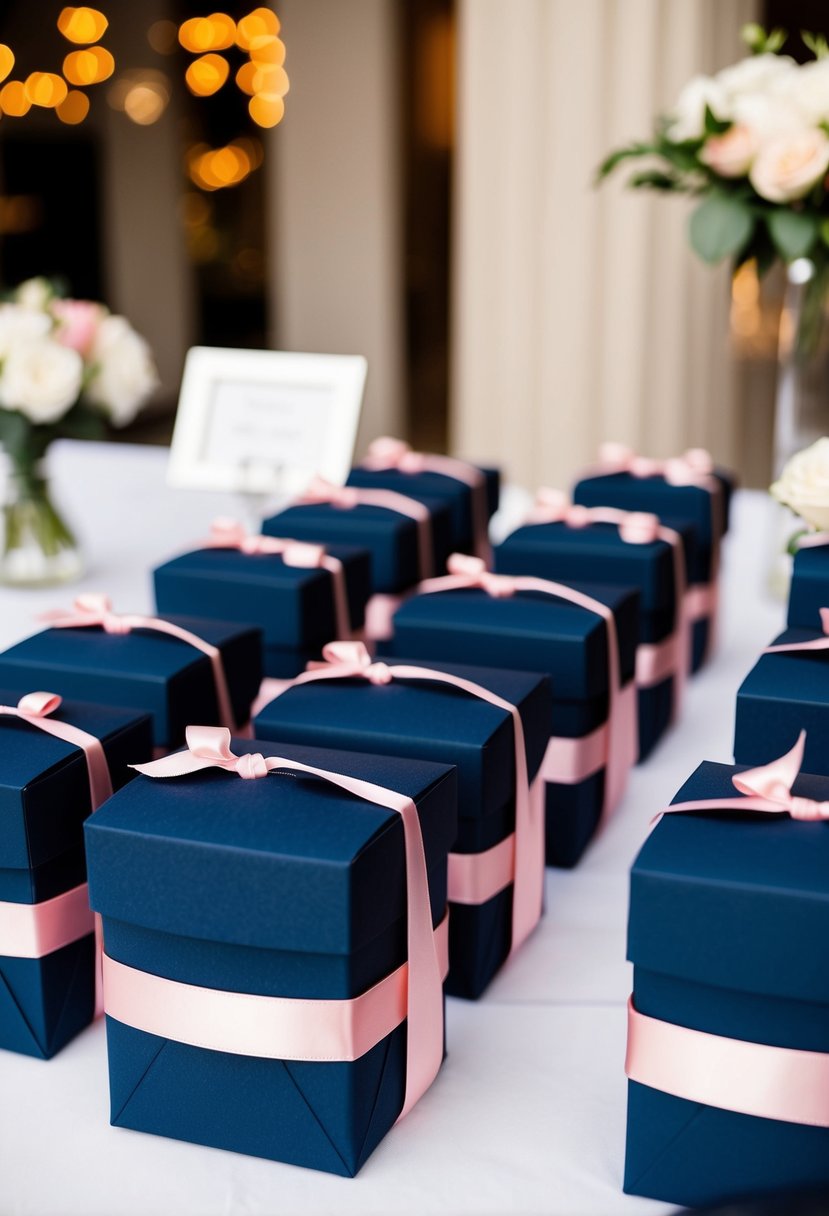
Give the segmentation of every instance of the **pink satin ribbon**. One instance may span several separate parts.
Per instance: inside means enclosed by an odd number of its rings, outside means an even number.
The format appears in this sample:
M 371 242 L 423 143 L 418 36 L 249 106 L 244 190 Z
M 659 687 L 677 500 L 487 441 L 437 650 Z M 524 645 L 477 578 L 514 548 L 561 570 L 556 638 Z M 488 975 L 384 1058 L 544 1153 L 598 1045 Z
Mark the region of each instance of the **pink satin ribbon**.
M 411 798 L 378 785 L 280 757 L 249 754 L 238 756 L 230 750 L 230 732 L 221 727 L 188 727 L 186 750 L 135 768 L 149 777 L 170 778 L 216 768 L 245 779 L 260 779 L 280 770 L 313 776 L 331 784 L 364 801 L 393 810 L 402 818 L 406 867 L 408 963 L 405 1010 L 407 1021 L 407 1076 L 402 1118 L 432 1084 L 443 1057 L 443 1015 L 442 976 L 432 926 L 429 887 L 421 829 L 416 805 Z M 185 993 L 180 1004 L 176 1004 L 177 987 L 165 988 L 167 999 L 163 1015 L 157 1011 L 158 976 L 143 984 L 138 972 L 129 977 L 127 1009 L 120 1002 L 118 1015 L 110 1005 L 110 990 L 105 986 L 106 1012 L 129 1024 L 146 1017 L 157 1018 L 155 1034 L 201 1045 L 211 1033 L 229 1037 L 237 1043 L 236 1051 L 253 1056 L 268 1055 L 274 1039 L 267 1025 L 262 1029 L 261 1014 L 254 1014 L 241 1026 L 233 1026 L 242 1008 L 270 1010 L 275 1019 L 285 1015 L 279 1029 L 280 1050 L 297 1032 L 300 1054 L 310 1037 L 321 1043 L 337 1043 L 343 1028 L 343 1002 L 303 1001 L 301 1017 L 297 1017 L 296 1002 L 241 994 L 241 999 L 227 1000 L 231 994 L 203 988 L 195 1004 L 189 1003 L 186 992 L 196 986 L 180 985 Z M 383 1027 L 372 1023 L 380 1008 L 368 999 L 361 1035 L 367 1040 L 376 1032 L 382 1038 Z
M 716 590 L 719 576 L 721 537 L 724 529 L 725 511 L 723 486 L 714 474 L 714 462 L 709 452 L 702 448 L 690 448 L 680 456 L 661 461 L 638 455 L 632 448 L 620 443 L 612 442 L 600 445 L 598 466 L 585 476 L 597 476 L 625 472 L 637 478 L 661 477 L 672 486 L 695 486 L 708 491 L 711 511 L 712 553 L 709 583 L 699 588 L 689 587 L 688 611 L 691 621 L 710 618 L 706 654 L 709 658 L 716 644 L 718 598 Z
M 454 853 L 449 854 L 449 899 L 451 903 L 476 906 L 488 902 L 515 881 L 516 867 L 515 832 L 497 844 L 479 853 L 466 854 Z M 529 797 L 533 815 L 540 822 L 544 822 L 545 806 L 544 778 L 539 774 L 529 787 Z
M 87 887 L 86 882 L 51 899 L 30 906 L 0 901 L 0 956 L 38 959 L 95 931 L 96 936 L 96 978 L 95 1017 L 100 1016 L 102 1009 L 100 954 L 100 924 L 89 909 Z M 46 692 L 33 692 L 22 696 L 16 707 L 0 705 L 0 715 L 14 717 L 82 750 L 86 764 L 91 806 L 93 811 L 112 795 L 112 783 L 104 748 L 97 737 L 70 724 L 53 720 L 49 717 L 61 704 L 61 696 Z
M 129 967 L 104 954 L 104 981 L 108 1016 L 150 1034 L 210 1050 L 269 1059 L 327 1062 L 356 1060 L 393 1032 L 406 1018 L 409 966 L 406 962 L 355 999 L 327 1000 L 275 997 L 211 989 L 174 981 Z M 434 932 L 434 946 L 442 979 L 448 974 L 448 915 Z
M 829 532 L 823 531 L 815 531 L 806 533 L 796 538 L 795 542 L 796 548 L 822 547 L 829 544 Z
M 213 548 L 234 549 L 251 556 L 279 556 L 286 566 L 304 569 L 325 569 L 331 576 L 336 631 L 339 638 L 348 639 L 352 633 L 344 567 L 339 559 L 327 553 L 324 546 L 290 539 L 248 533 L 242 524 L 234 520 L 222 517 L 214 521 L 206 545 Z
M 829 649 L 829 608 L 823 607 L 819 611 L 824 636 L 809 640 L 772 645 L 763 650 L 762 654 L 790 653 L 816 651 L 823 651 Z
M 465 692 L 508 713 L 512 721 L 516 772 L 514 866 L 510 879 L 514 883 L 511 952 L 520 946 L 538 924 L 542 912 L 544 868 L 544 818 L 537 800 L 531 800 L 523 725 L 518 708 L 481 685 L 442 671 L 427 668 L 374 662 L 364 644 L 333 642 L 323 648 L 323 662 L 309 664 L 307 671 L 296 678 L 289 687 L 320 681 L 359 678 L 380 686 L 397 679 L 444 684 Z M 483 885 L 492 881 L 491 861 L 484 859 L 479 863 L 450 861 L 450 873 L 467 872 L 470 866 L 480 864 Z M 460 877 L 455 887 L 450 884 L 450 900 L 454 902 L 478 902 L 469 898 L 470 885 Z M 503 865 L 504 847 L 497 863 Z
M 560 523 L 576 529 L 598 524 L 607 524 L 616 527 L 621 540 L 629 544 L 651 544 L 661 540 L 670 545 L 674 572 L 674 621 L 671 636 L 656 644 L 643 642 L 637 647 L 636 666 L 636 682 L 639 687 L 648 688 L 670 677 L 674 680 L 672 692 L 674 718 L 678 718 L 690 668 L 691 650 L 690 616 L 684 554 L 681 537 L 676 531 L 663 525 L 655 514 L 604 507 L 588 507 L 570 503 L 566 495 L 550 487 L 540 487 L 523 526 Z
M 406 600 L 412 592 L 396 594 L 376 593 L 372 595 L 366 606 L 364 629 L 364 637 L 370 644 L 391 639 L 394 633 L 394 617 L 397 611 Z
M 630 1000 L 629 1007 L 626 1075 L 632 1080 L 686 1100 L 758 1117 L 829 1127 L 829 1054 L 767 1045 L 702 1032 L 641 1015 Z M 732 783 L 743 797 L 695 800 L 672 804 L 658 815 L 701 811 L 710 813 L 741 811 L 789 815 L 793 819 L 808 822 L 829 820 L 829 803 L 793 795 L 792 788 L 802 765 L 806 734 L 803 730 L 791 751 L 771 763 L 732 776 Z
M 371 471 L 396 470 L 405 474 L 418 474 L 424 472 L 432 472 L 461 482 L 471 489 L 473 541 L 476 555 L 489 562 L 491 554 L 488 533 L 488 507 L 486 479 L 482 470 L 472 464 L 454 457 L 423 453 L 412 449 L 410 445 L 395 438 L 384 436 L 373 441 L 369 446 L 361 467 Z
M 378 507 L 413 519 L 417 525 L 420 578 L 428 578 L 433 570 L 432 524 L 430 511 L 422 502 L 390 490 L 338 486 L 318 476 L 312 480 L 298 500 L 298 504 L 327 504 L 337 509 L 349 510 L 361 505 Z
M 607 818 L 622 796 L 630 769 L 638 753 L 636 712 L 628 713 L 620 703 L 621 677 L 618 636 L 614 614 L 607 605 L 573 588 L 560 583 L 528 576 L 513 576 L 491 573 L 480 559 L 465 555 L 453 554 L 447 563 L 448 575 L 423 582 L 418 589 L 419 593 L 428 594 L 467 589 L 480 590 L 495 598 L 509 598 L 522 591 L 543 593 L 562 599 L 597 615 L 605 622 L 607 638 L 608 717 L 603 737 L 605 774 L 602 818 Z M 560 777 L 552 775 L 555 759 L 551 739 L 544 766 L 548 781 L 572 781 L 566 772 Z M 567 740 L 566 749 L 576 751 L 583 740 Z M 589 735 L 582 746 L 592 747 Z
M 56 610 L 41 614 L 40 618 L 54 628 L 71 628 L 100 627 L 108 634 L 125 635 L 136 629 L 144 629 L 173 637 L 193 647 L 207 656 L 210 661 L 215 686 L 220 722 L 231 731 L 236 726 L 221 653 L 219 649 L 196 635 L 164 619 L 134 614 L 121 615 L 112 612 L 110 599 L 103 594 L 87 593 L 76 598 L 71 611 Z

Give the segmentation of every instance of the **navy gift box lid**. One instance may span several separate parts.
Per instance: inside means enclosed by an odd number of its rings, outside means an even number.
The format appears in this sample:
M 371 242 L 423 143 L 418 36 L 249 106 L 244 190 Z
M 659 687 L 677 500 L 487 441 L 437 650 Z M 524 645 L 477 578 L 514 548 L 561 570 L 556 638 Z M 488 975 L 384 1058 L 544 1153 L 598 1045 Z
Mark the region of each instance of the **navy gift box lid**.
M 80 824 L 91 812 L 88 769 L 81 749 L 11 715 L 0 715 L 0 869 L 21 869 L 38 867 L 80 844 Z M 127 764 L 150 759 L 152 752 L 151 724 L 148 715 L 126 710 L 67 700 L 49 716 L 49 720 L 68 723 L 102 740 L 115 790 L 132 776 Z M 0 689 L 0 704 L 15 706 L 28 689 Z
M 808 1001 L 829 1001 L 829 823 L 796 821 L 786 814 L 723 812 L 709 814 L 685 812 L 664 816 L 646 840 L 632 868 L 628 957 L 638 968 L 719 988 Z M 746 768 L 705 762 L 694 772 L 672 801 L 738 797 L 731 777 Z M 823 801 L 829 799 L 829 778 L 801 774 L 792 788 L 796 795 Z
M 323 680 L 293 687 L 264 707 L 255 720 L 255 732 L 262 737 L 313 741 L 317 745 L 339 747 L 347 745 L 366 752 L 413 756 L 457 765 L 460 774 L 459 813 L 462 818 L 475 818 L 501 809 L 515 794 L 514 732 L 510 714 L 463 691 L 442 683 L 395 678 L 389 684 L 377 685 L 359 678 Z M 481 685 L 518 708 L 524 727 L 530 780 L 540 767 L 548 740 L 552 701 L 549 682 L 543 675 L 395 658 L 389 665 L 401 664 L 442 670 Z
M 829 607 L 829 545 L 800 548 L 795 552 L 789 597 L 787 625 L 816 630 L 821 629 L 820 608 Z
M 607 695 L 607 634 L 604 620 L 594 613 L 546 593 L 522 591 L 511 597 L 496 598 L 477 588 L 417 595 L 405 601 L 394 617 L 393 653 L 424 655 L 426 645 L 434 659 L 482 664 L 493 661 L 493 638 L 498 637 L 498 666 L 553 674 L 553 699 L 583 700 Z M 570 585 L 604 603 L 614 611 L 619 639 L 622 679 L 624 683 L 633 676 L 639 632 L 639 595 L 635 589 L 574 582 Z
M 14 686 L 43 687 L 65 696 L 151 712 L 156 746 L 174 746 L 183 741 L 185 725 L 218 714 L 211 662 L 207 656 L 184 641 L 162 633 L 138 628 L 127 634 L 110 634 L 97 627 L 54 628 L 41 631 L 0 654 L 0 683 Z M 172 616 L 166 618 L 221 650 L 234 714 L 239 725 L 246 723 L 262 677 L 262 636 L 259 628 L 203 618 Z
M 452 546 L 463 553 L 472 549 L 474 538 L 472 499 L 473 490 L 467 483 L 443 473 L 427 470 L 415 473 L 405 472 L 395 468 L 381 469 L 370 469 L 358 466 L 351 470 L 347 482 L 351 486 L 366 488 L 384 488 L 424 501 L 428 504 L 430 500 L 443 499 L 449 505 L 452 521 Z M 489 476 L 483 469 L 487 498 L 487 513 L 489 518 L 497 507 L 498 491 L 497 471 L 489 470 Z M 492 476 L 495 472 L 495 494 L 492 493 Z
M 191 938 L 263 948 L 329 954 L 352 954 L 405 914 L 406 892 L 402 819 L 393 811 L 370 804 L 314 777 L 277 772 L 253 781 L 216 768 L 188 776 L 162 779 L 140 775 L 88 819 L 85 829 L 90 878 L 90 904 L 103 917 Z M 233 752 L 277 755 L 379 784 L 414 798 L 418 807 L 428 870 L 446 855 L 457 830 L 457 784 L 455 771 L 444 765 L 250 740 L 233 740 Z
M 670 520 L 694 527 L 701 548 L 708 550 L 712 543 L 712 508 L 710 492 L 699 485 L 672 485 L 659 476 L 636 477 L 624 471 L 586 477 L 578 481 L 573 490 L 573 503 L 588 506 L 611 506 L 626 510 L 652 512 L 666 523 Z
M 160 612 L 207 615 L 224 620 L 256 624 L 263 629 L 265 645 L 299 648 L 317 647 L 337 635 L 331 572 L 321 568 L 302 568 L 286 564 L 278 554 L 248 554 L 235 549 L 204 548 L 178 556 L 154 569 L 155 599 Z M 370 556 L 367 550 L 337 545 L 326 548 L 329 555 L 342 561 L 352 629 L 361 629 L 371 588 Z

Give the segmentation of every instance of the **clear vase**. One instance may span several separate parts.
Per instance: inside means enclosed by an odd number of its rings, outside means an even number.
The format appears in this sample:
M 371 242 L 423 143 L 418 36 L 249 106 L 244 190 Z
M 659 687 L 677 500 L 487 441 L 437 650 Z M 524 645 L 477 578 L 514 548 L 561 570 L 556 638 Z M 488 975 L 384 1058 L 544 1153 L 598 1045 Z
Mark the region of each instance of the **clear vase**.
M 786 266 L 786 283 L 779 328 L 772 470 L 774 479 L 778 478 L 786 462 L 795 454 L 829 433 L 829 326 L 827 312 L 829 285 L 825 269 L 817 269 L 809 259 L 801 258 Z M 793 537 L 804 528 L 788 508 L 773 502 L 772 534 L 775 538 L 774 557 L 770 575 L 771 590 L 779 599 L 787 596 L 792 567 L 791 544 Z
M 52 501 L 49 483 L 43 462 L 31 464 L 12 462 L 9 467 L 3 512 L 3 535 L 0 556 L 0 583 L 8 586 L 45 587 L 70 582 L 80 577 L 83 568 L 80 550 L 75 536 Z

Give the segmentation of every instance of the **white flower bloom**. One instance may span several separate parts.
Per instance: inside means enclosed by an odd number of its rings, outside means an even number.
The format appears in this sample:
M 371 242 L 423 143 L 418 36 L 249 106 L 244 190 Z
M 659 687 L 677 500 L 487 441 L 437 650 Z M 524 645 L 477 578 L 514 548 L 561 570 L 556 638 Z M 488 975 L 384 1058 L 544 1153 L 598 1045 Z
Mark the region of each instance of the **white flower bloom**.
M 772 91 L 795 107 L 801 114 L 805 122 L 816 125 L 829 119 L 829 58 L 810 62 L 802 66 L 795 72 L 782 76 L 773 82 Z
M 14 345 L 5 358 L 0 376 L 0 406 L 10 410 L 18 410 L 34 424 L 46 424 L 58 421 L 79 398 L 83 373 L 83 361 L 80 355 L 47 337 L 37 337 Z
M 790 76 L 796 76 L 800 70 L 794 60 L 789 57 L 768 53 L 749 56 L 717 73 L 714 79 L 729 99 L 733 100 L 747 93 L 763 93 L 772 85 Z
M 806 128 L 798 134 L 781 136 L 762 146 L 753 163 L 749 175 L 750 181 L 760 196 L 774 203 L 786 203 L 803 197 L 829 170 L 829 138 L 818 128 Z
M 806 449 L 798 453 L 787 462 L 779 478 L 771 487 L 771 493 L 780 502 L 788 506 L 807 523 L 820 530 L 829 529 L 829 438 L 824 437 Z
M 790 97 L 774 90 L 763 92 L 746 92 L 731 100 L 731 112 L 734 122 L 753 131 L 759 141 L 766 142 L 781 136 L 799 133 L 811 125 L 805 122 L 802 112 Z
M 719 120 L 730 119 L 731 115 L 726 92 L 715 79 L 704 76 L 696 76 L 691 79 L 682 90 L 670 114 L 671 121 L 667 133 L 671 141 L 678 142 L 701 138 L 705 132 L 704 122 L 707 105 Z
M 54 295 L 52 287 L 48 280 L 42 277 L 35 277 L 25 281 L 18 286 L 14 293 L 15 302 L 24 308 L 43 312 L 47 309 Z
M 123 317 L 111 315 L 103 318 L 99 325 L 89 357 L 96 370 L 86 390 L 86 398 L 108 416 L 115 426 L 124 426 L 131 422 L 142 405 L 159 383 L 157 371 L 148 345 L 144 339 L 137 334 Z
M 52 320 L 47 314 L 29 309 L 15 303 L 2 303 L 0 307 L 0 359 L 4 358 L 12 350 L 21 344 L 47 335 L 52 327 Z

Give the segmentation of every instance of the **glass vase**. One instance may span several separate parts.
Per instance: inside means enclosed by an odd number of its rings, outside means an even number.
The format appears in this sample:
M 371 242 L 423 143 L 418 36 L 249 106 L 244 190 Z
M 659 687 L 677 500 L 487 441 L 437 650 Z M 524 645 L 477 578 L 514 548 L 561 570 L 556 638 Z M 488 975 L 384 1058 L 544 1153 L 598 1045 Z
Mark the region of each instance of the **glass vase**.
M 0 582 L 6 586 L 45 587 L 70 582 L 80 577 L 83 567 L 77 540 L 53 502 L 44 463 L 40 461 L 32 464 L 20 463 L 10 459 L 3 508 L 3 535 L 0 556 Z

